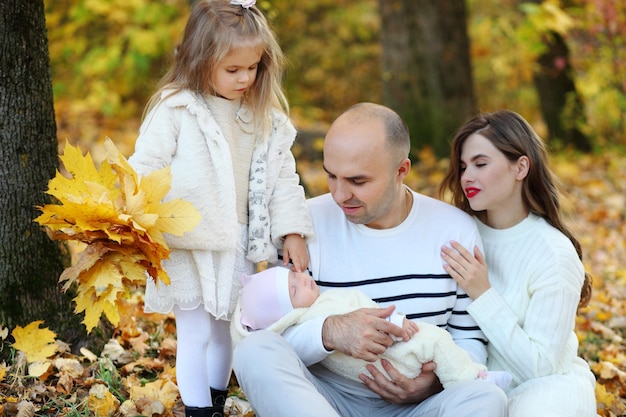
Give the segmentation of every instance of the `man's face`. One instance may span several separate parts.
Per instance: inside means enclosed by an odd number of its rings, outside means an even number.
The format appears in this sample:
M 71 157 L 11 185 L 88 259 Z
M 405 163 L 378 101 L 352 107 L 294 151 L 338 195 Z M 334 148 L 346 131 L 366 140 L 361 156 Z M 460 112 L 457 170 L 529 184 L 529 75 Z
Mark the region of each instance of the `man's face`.
M 341 208 L 349 221 L 376 229 L 384 229 L 396 226 L 395 221 L 399 210 L 404 210 L 398 206 L 398 192 L 403 192 L 401 183 L 404 176 L 399 174 L 400 163 L 385 145 L 385 135 L 383 123 L 376 119 L 356 122 L 346 119 L 344 114 L 333 124 L 326 135 L 324 146 L 324 168 L 328 176 L 328 186 L 334 200 Z

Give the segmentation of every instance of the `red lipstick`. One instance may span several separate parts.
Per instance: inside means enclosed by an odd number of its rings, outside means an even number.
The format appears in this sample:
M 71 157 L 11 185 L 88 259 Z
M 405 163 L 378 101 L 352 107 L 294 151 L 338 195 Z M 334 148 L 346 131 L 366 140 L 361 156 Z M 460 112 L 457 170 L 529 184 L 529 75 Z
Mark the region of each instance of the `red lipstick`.
M 469 187 L 465 189 L 465 193 L 467 198 L 471 198 L 477 195 L 480 191 L 478 188 L 470 187 Z

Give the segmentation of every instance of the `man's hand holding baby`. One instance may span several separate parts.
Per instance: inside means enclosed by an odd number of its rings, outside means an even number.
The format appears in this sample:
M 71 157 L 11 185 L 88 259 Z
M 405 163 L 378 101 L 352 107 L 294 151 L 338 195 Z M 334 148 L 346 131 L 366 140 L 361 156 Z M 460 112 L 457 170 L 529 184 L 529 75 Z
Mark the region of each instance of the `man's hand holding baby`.
M 394 343 L 393 337 L 405 340 L 409 340 L 412 327 L 408 330 L 391 323 L 387 318 L 395 311 L 395 305 L 384 308 L 363 308 L 347 314 L 330 316 L 325 320 L 322 330 L 322 339 L 324 346 L 327 350 L 337 350 L 350 356 L 372 362 L 390 346 Z

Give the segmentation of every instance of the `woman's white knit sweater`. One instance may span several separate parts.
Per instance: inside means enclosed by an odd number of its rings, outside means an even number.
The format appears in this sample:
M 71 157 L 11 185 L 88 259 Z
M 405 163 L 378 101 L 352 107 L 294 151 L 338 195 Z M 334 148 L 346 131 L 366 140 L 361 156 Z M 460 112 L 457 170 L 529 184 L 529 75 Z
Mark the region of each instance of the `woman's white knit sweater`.
M 506 370 L 512 374 L 510 416 L 552 415 L 585 417 L 595 415 L 594 380 L 587 364 L 577 356 L 578 340 L 574 330 L 577 307 L 584 278 L 584 268 L 570 240 L 540 217 L 530 214 L 526 219 L 509 229 L 499 230 L 491 228 L 477 220 L 484 246 L 491 288 L 474 301 L 467 309 L 489 339 L 487 367 L 491 370 Z M 559 414 L 550 414 L 550 404 L 558 404 Z

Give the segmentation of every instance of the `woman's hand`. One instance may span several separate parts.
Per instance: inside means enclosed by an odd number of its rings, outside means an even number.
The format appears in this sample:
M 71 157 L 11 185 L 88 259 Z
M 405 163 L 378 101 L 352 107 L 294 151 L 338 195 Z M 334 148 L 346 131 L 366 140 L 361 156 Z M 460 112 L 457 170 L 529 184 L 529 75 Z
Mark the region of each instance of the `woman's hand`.
M 483 255 L 477 246 L 474 247 L 474 253 L 472 254 L 460 244 L 451 240 L 451 248 L 447 246 L 443 246 L 441 250 L 441 256 L 444 262 L 443 267 L 450 275 L 472 299 L 476 299 L 491 287 L 488 276 L 488 268 Z
M 428 362 L 423 364 L 421 373 L 415 378 L 411 379 L 404 376 L 393 367 L 389 361 L 382 359 L 381 362 L 383 367 L 389 378 L 374 366 L 368 363 L 367 368 L 371 375 L 370 377 L 362 373 L 359 377 L 364 384 L 372 391 L 379 395 L 387 401 L 397 404 L 419 403 L 434 394 L 439 392 L 443 389 L 438 379 L 434 373 L 436 366 L 435 362 Z

